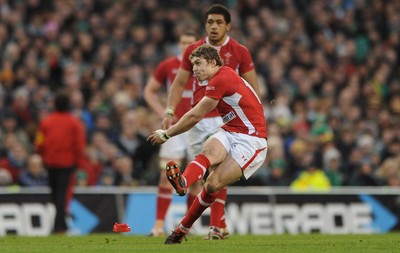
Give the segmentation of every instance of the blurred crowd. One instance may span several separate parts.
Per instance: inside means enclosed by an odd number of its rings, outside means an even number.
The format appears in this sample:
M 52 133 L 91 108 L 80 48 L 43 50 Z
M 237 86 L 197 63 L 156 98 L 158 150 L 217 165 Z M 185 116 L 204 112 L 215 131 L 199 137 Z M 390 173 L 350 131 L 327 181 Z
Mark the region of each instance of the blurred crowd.
M 268 157 L 263 167 L 247 182 L 238 181 L 237 185 L 289 186 L 297 190 L 328 189 L 333 186 L 400 186 L 400 1 L 344 0 L 286 0 L 278 1 L 244 0 L 211 1 L 191 0 L 23 0 L 0 0 L 0 185 L 18 184 L 24 186 L 46 185 L 46 175 L 40 155 L 35 154 L 34 139 L 39 120 L 52 110 L 52 99 L 57 89 L 64 88 L 70 90 L 72 105 L 71 112 L 85 124 L 88 139 L 87 155 L 79 164 L 75 184 L 82 186 L 121 186 L 156 185 L 158 178 L 158 148 L 146 143 L 146 137 L 161 124 L 158 118 L 145 104 L 142 92 L 147 79 L 161 59 L 177 54 L 176 40 L 183 30 L 192 29 L 204 37 L 203 14 L 212 3 L 221 3 L 228 7 L 232 15 L 232 28 L 229 35 L 248 47 L 252 54 L 259 80 L 268 128 Z M 165 93 L 159 98 L 165 99 Z

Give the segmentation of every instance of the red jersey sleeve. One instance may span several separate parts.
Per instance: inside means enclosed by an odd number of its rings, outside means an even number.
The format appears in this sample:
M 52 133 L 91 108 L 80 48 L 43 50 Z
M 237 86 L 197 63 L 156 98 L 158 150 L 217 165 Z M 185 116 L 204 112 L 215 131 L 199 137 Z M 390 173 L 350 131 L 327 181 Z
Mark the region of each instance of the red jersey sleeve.
M 165 61 L 160 62 L 156 68 L 153 74 L 154 78 L 160 83 L 163 84 L 167 79 L 169 74 L 169 70 L 166 64 L 167 64 L 167 61 L 163 60 Z
M 190 55 L 195 48 L 196 47 L 192 44 L 193 45 L 188 46 L 185 51 L 183 55 L 181 65 L 180 67 L 185 70 L 191 72 L 192 72 L 192 64 L 189 58 L 190 56 Z
M 255 69 L 254 64 L 251 55 L 249 51 L 245 46 L 241 45 L 238 48 L 240 52 L 240 55 L 239 74 L 243 74 L 248 72 Z

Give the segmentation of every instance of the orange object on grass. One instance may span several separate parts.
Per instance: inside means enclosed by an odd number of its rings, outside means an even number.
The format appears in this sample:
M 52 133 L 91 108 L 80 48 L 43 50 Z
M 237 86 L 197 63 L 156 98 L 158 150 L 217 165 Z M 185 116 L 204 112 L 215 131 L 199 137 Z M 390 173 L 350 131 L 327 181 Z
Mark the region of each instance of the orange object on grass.
M 125 224 L 127 223 L 120 224 L 116 222 L 115 223 L 113 228 L 113 232 L 130 232 L 130 229 L 129 225 Z

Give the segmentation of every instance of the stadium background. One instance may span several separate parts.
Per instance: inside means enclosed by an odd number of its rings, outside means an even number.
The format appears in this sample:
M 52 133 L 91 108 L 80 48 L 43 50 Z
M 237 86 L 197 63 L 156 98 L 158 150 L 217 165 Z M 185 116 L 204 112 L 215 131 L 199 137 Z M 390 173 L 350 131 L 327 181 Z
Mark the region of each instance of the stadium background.
M 156 185 L 158 174 L 157 149 L 145 142 L 145 137 L 160 125 L 160 121 L 144 103 L 142 93 L 145 82 L 159 61 L 177 53 L 176 39 L 179 32 L 189 28 L 204 36 L 202 13 L 213 3 L 224 3 L 232 13 L 232 28 L 230 35 L 248 47 L 253 57 L 262 91 L 269 134 L 269 153 L 266 163 L 249 182 L 238 182 L 236 186 L 279 186 L 301 191 L 320 190 L 328 191 L 339 186 L 373 187 L 398 189 L 400 182 L 400 102 L 399 62 L 400 1 L 335 0 L 329 1 L 259 1 L 255 0 L 239 1 L 132 1 L 82 0 L 60 1 L 40 0 L 14 1 L 0 0 L 0 120 L 0 184 L 5 195 L 20 186 L 24 187 L 45 185 L 45 174 L 39 173 L 40 180 L 33 180 L 32 171 L 41 165 L 34 153 L 32 144 L 38 121 L 52 109 L 51 99 L 57 89 L 64 87 L 70 90 L 73 101 L 72 112 L 84 122 L 88 135 L 87 158 L 81 161 L 76 178 L 78 186 L 118 188 L 149 186 Z M 127 157 L 133 161 L 133 167 L 124 168 L 119 161 Z M 128 112 L 135 112 L 128 122 L 122 122 L 122 116 Z M 400 201 L 393 200 L 390 205 L 396 210 Z M 310 166 L 304 162 L 306 156 L 313 161 Z

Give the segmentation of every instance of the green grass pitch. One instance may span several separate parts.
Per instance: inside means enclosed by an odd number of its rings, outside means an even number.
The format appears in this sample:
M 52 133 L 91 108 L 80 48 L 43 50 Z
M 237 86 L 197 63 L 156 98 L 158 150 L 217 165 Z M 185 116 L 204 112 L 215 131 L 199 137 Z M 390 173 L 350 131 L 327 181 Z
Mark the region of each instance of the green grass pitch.
M 275 253 L 320 252 L 324 253 L 333 252 L 353 253 L 360 252 L 364 253 L 391 252 L 400 252 L 400 233 L 390 233 L 388 234 L 356 235 L 323 235 L 319 234 L 299 235 L 232 235 L 229 239 L 220 241 L 209 241 L 203 240 L 201 236 L 188 236 L 187 240 L 177 245 L 164 245 L 165 238 L 156 238 L 141 236 L 117 234 L 93 234 L 85 236 L 58 236 L 38 237 L 9 236 L 0 237 L 0 252 L 4 253 L 8 252 L 17 253 L 27 252 L 56 253 L 69 252 L 67 253 L 80 252 L 84 253 L 89 252 L 152 252 L 175 253 L 208 253 L 215 252 L 222 253 L 226 252 L 261 253 Z

